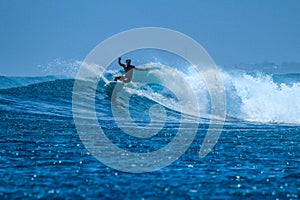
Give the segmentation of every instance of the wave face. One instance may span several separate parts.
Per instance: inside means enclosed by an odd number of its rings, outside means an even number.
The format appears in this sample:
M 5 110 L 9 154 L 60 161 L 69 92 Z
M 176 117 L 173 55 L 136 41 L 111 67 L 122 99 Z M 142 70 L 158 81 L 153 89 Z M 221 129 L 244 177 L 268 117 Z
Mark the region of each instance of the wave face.
M 278 75 L 255 72 L 250 73 L 243 71 L 229 71 L 219 70 L 224 83 L 226 94 L 226 113 L 228 118 L 232 119 L 262 123 L 273 123 L 300 124 L 300 74 L 294 74 Z M 210 98 L 205 81 L 195 76 L 194 68 L 190 67 L 183 71 L 177 69 L 173 69 L 158 63 L 149 63 L 140 67 L 148 67 L 154 69 L 149 71 L 135 71 L 132 83 L 126 84 L 122 91 L 117 95 L 121 96 L 124 93 L 140 96 L 140 102 L 130 101 L 133 111 L 139 112 L 139 109 L 145 109 L 145 105 L 149 105 L 155 103 L 176 112 L 182 111 L 183 113 L 194 116 L 206 117 L 210 112 Z M 28 106 L 30 112 L 42 112 L 44 107 L 50 108 L 49 104 L 51 104 L 55 114 L 59 110 L 65 110 L 66 102 L 69 108 L 72 105 L 71 98 L 73 87 L 73 80 L 60 77 L 49 76 L 47 77 L 34 77 L 26 78 L 0 77 L 2 103 L 8 97 L 4 94 L 14 94 L 17 99 L 9 99 L 13 101 L 16 108 L 21 108 L 23 104 Z M 186 105 L 183 109 L 178 107 L 178 100 L 175 93 L 185 93 L 186 87 L 190 87 L 197 98 L 199 110 L 195 110 L 195 105 L 189 104 L 190 96 L 185 96 L 184 100 Z M 105 105 L 110 104 L 110 100 L 107 96 L 104 89 L 105 81 L 112 79 L 120 71 L 108 71 L 104 74 L 105 78 L 99 81 L 97 97 L 104 99 Z M 59 102 L 50 100 L 58 96 L 60 97 Z M 169 90 L 165 85 L 172 85 L 172 91 Z M 41 106 L 26 105 L 33 104 L 33 102 Z M 31 106 L 39 110 L 34 109 L 30 111 Z

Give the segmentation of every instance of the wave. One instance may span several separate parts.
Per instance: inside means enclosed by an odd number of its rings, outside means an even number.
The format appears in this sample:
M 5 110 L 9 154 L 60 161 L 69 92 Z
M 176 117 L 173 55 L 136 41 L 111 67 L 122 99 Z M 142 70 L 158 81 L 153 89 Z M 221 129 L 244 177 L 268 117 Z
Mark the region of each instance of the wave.
M 268 74 L 260 72 L 232 71 L 219 70 L 224 83 L 226 94 L 226 110 L 227 118 L 253 122 L 266 123 L 300 124 L 300 74 L 288 74 L 282 75 Z M 137 115 L 141 114 L 141 110 L 146 113 L 151 105 L 158 104 L 176 113 L 181 111 L 188 115 L 195 116 L 205 117 L 209 115 L 211 111 L 211 101 L 208 89 L 204 80 L 195 75 L 195 71 L 193 67 L 189 67 L 183 70 L 175 69 L 163 65 L 159 63 L 149 63 L 139 67 L 148 67 L 153 70 L 147 71 L 135 71 L 132 83 L 126 84 L 123 90 L 118 94 L 122 102 L 122 95 L 128 94 L 136 96 L 130 102 L 132 110 Z M 71 117 L 72 94 L 74 79 L 63 79 L 62 77 L 46 76 L 48 77 L 32 77 L 28 78 L 14 77 L 0 77 L 0 103 L 3 110 L 9 110 L 12 112 L 24 112 L 39 113 L 50 115 L 64 116 Z M 105 106 L 110 105 L 110 100 L 106 94 L 104 89 L 105 85 L 105 80 L 112 80 L 120 71 L 115 70 L 105 71 L 104 79 L 99 82 L 96 98 L 101 99 L 97 109 L 104 112 L 108 112 Z M 178 95 L 182 97 L 185 107 L 183 110 L 178 106 Z M 198 110 L 195 109 L 195 102 L 190 101 L 191 98 L 190 93 L 197 97 Z
M 14 87 L 0 90 L 0 112 L 8 112 L 13 116 L 25 116 L 26 114 L 42 116 L 42 115 L 46 116 L 50 118 L 54 116 L 67 117 L 72 117 L 70 111 L 72 101 L 71 97 L 74 80 L 70 79 L 56 79 L 53 81 L 38 82 L 44 80 L 50 80 L 47 78 L 36 77 L 35 80 L 33 76 L 31 81 L 39 83 L 29 84 L 29 82 L 23 83 L 27 86 Z M 55 78 L 51 77 L 50 79 Z
M 237 70 L 233 71 L 225 71 L 220 69 L 220 74 L 223 80 L 226 93 L 226 112 L 228 118 L 246 121 L 264 123 L 273 123 L 300 124 L 300 74 L 285 74 L 283 75 L 269 74 L 262 72 L 249 72 Z M 159 84 L 173 84 L 176 91 L 180 91 L 185 92 L 185 84 L 189 84 L 198 99 L 200 116 L 207 116 L 211 111 L 211 100 L 204 80 L 195 75 L 195 71 L 193 66 L 181 71 L 175 69 L 171 69 L 158 63 L 150 63 L 143 66 L 160 70 L 152 70 L 148 72 L 135 72 L 132 83 L 127 86 L 134 92 L 146 97 L 160 104 L 173 110 L 179 111 L 176 99 L 171 92 L 158 87 L 154 90 L 151 88 L 140 90 L 142 84 L 149 81 Z M 195 115 L 194 105 L 189 105 L 185 110 L 185 114 Z M 112 77 L 113 73 L 109 73 L 108 77 Z M 187 100 L 191 97 L 187 96 Z M 184 80 L 179 77 L 184 77 Z

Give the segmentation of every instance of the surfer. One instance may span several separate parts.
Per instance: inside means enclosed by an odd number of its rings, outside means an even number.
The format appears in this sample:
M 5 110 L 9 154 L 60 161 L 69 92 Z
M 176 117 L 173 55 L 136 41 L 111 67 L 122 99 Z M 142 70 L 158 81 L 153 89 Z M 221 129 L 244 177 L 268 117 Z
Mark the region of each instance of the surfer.
M 131 61 L 130 59 L 126 59 L 126 63 L 125 64 L 121 63 L 121 57 L 119 57 L 118 60 L 118 64 L 124 68 L 125 74 L 124 76 L 116 76 L 114 79 L 114 81 L 120 80 L 121 81 L 124 83 L 128 83 L 131 82 L 133 74 L 133 70 L 146 71 L 150 69 L 148 68 L 138 68 L 133 65 L 131 65 Z

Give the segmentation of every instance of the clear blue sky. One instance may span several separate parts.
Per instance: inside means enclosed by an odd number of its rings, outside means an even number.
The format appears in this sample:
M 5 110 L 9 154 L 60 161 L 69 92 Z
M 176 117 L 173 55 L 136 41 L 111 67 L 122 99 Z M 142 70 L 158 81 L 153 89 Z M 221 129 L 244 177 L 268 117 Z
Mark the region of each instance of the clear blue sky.
M 172 0 L 99 1 L 93 0 L 84 1 L 66 0 L 26 0 L 22 1 L 16 0 L 0 0 L 0 75 L 20 76 L 35 75 L 39 73 L 36 66 L 46 64 L 57 58 L 79 60 L 83 60 L 92 49 L 102 41 L 114 34 L 133 28 L 148 26 L 155 26 L 173 29 L 181 32 L 193 38 L 203 46 L 213 58 L 218 65 L 228 66 L 240 63 L 257 63 L 266 61 L 275 62 L 291 61 L 300 62 L 300 1 L 294 0 L 247 0 L 243 1 L 237 0 L 233 1 L 209 0 L 205 1 L 193 0 L 178 1 Z

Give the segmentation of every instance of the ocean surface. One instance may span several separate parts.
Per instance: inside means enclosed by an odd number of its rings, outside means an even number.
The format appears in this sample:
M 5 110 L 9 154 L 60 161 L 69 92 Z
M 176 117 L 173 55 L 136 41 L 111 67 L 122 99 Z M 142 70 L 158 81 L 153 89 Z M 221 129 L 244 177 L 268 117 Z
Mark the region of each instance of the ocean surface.
M 168 74 L 167 80 L 183 91 L 182 84 L 172 77 L 172 73 L 162 66 L 153 64 L 146 64 L 154 69 L 146 72 L 136 72 L 132 83 L 126 84 L 113 100 L 106 94 L 105 83 L 121 72 L 114 70 L 108 71 L 97 83 L 97 89 L 94 93 L 95 109 L 98 123 L 109 140 L 118 147 L 134 153 L 144 153 L 156 151 L 171 143 L 180 128 L 184 133 L 189 131 L 189 126 L 181 126 L 183 116 L 189 119 L 189 123 L 197 124 L 195 137 L 185 152 L 168 166 L 145 173 L 131 173 L 109 167 L 100 161 L 87 149 L 78 132 L 74 119 L 74 78 L 50 76 L 44 77 L 0 77 L 0 199 L 206 199 L 300 199 L 300 74 L 267 74 L 262 72 L 228 71 L 221 70 L 226 93 L 226 119 L 216 144 L 212 150 L 203 158 L 199 158 L 199 151 L 210 124 L 210 99 L 204 82 L 193 79 L 193 74 L 187 70 L 180 72 L 192 86 L 194 92 L 198 98 L 200 116 L 192 115 L 193 104 L 180 113 L 176 95 L 158 83 Z M 147 138 L 141 138 L 126 134 L 116 121 L 114 108 L 123 109 L 126 103 L 122 97 L 125 93 L 131 95 L 128 103 L 129 115 L 135 125 L 128 123 L 128 128 L 137 134 L 141 131 L 158 130 L 154 136 Z M 87 117 L 84 125 L 87 129 L 94 126 Z M 83 92 L 75 94 L 84 99 L 90 96 Z M 83 86 L 87 86 L 94 80 L 81 80 Z M 154 83 L 142 85 L 144 77 Z M 115 160 L 115 165 L 121 165 L 124 160 Z M 81 101 L 82 113 L 87 105 Z M 155 105 L 160 106 L 155 111 Z

